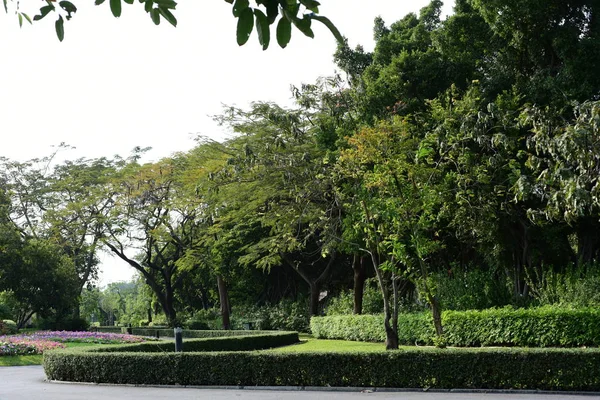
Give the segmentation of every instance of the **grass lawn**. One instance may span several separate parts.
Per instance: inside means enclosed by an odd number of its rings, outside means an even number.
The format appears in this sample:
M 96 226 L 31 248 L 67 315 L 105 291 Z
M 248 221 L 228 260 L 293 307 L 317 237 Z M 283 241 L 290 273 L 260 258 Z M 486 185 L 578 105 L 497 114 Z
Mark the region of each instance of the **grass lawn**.
M 286 353 L 313 352 L 385 352 L 385 345 L 382 343 L 371 343 L 337 340 L 332 340 L 316 339 L 302 335 L 300 343 L 269 350 L 264 350 L 269 352 Z
M 42 355 L 26 355 L 22 356 L 0 356 L 0 367 L 11 366 L 19 366 L 38 365 L 42 365 Z M 86 343 L 66 343 L 67 348 L 79 347 L 90 346 L 103 346 L 98 344 Z

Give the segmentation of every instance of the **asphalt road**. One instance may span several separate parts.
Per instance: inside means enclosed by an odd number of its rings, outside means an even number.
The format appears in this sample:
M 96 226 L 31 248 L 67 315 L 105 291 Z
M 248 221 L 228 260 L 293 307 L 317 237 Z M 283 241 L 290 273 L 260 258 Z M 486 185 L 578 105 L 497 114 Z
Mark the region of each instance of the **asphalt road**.
M 73 399 L 96 400 L 114 400 L 118 399 L 137 400 L 171 399 L 184 400 L 198 399 L 223 400 L 237 399 L 262 400 L 280 399 L 289 400 L 322 399 L 326 400 L 357 399 L 370 399 L 377 400 L 386 399 L 409 400 L 473 400 L 477 399 L 490 400 L 520 400 L 524 399 L 543 400 L 577 400 L 600 399 L 600 395 L 550 394 L 526 393 L 472 393 L 450 392 L 397 392 L 343 391 L 332 390 L 328 391 L 302 390 L 295 388 L 266 390 L 254 388 L 250 389 L 179 388 L 163 387 L 143 387 L 107 385 L 58 383 L 45 381 L 45 375 L 41 366 L 29 366 L 25 367 L 0 367 L 0 400 L 69 400 Z

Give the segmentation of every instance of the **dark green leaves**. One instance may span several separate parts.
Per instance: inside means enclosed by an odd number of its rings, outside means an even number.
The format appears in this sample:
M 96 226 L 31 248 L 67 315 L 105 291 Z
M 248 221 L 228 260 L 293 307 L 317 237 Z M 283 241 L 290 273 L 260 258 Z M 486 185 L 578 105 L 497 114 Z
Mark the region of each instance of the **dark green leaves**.
M 40 14 L 34 16 L 33 20 L 36 21 L 43 19 L 44 17 L 50 13 L 50 12 L 55 10 L 55 8 L 53 5 L 49 4 L 40 8 Z
M 168 9 L 161 6 L 160 5 L 157 9 L 160 15 L 172 25 L 177 27 L 177 20 L 173 14 Z
M 247 42 L 252 31 L 254 27 L 254 15 L 251 8 L 245 8 L 241 13 L 238 19 L 237 30 L 237 41 L 238 45 L 242 46 Z
M 110 8 L 113 15 L 113 16 L 117 18 L 121 16 L 122 7 L 121 2 L 121 0 L 110 0 Z
M 331 32 L 339 43 L 342 44 L 344 43 L 344 39 L 343 37 L 337 28 L 327 17 L 321 16 L 314 14 L 310 14 L 310 18 L 318 21 L 324 24 Z
M 72 18 L 72 14 L 76 12 L 77 10 L 76 6 L 72 3 L 69 1 L 61 1 L 60 0 L 59 5 L 67 14 L 66 19 L 69 20 Z
M 296 27 L 303 33 L 307 36 L 311 38 L 314 38 L 314 34 L 311 28 L 311 19 L 309 16 L 305 15 L 302 19 L 297 18 L 293 18 L 293 22 Z
M 318 6 L 321 4 L 317 1 L 313 0 L 300 0 L 300 3 L 306 7 L 306 9 L 307 9 L 315 13 L 318 13 Z
M 258 34 L 259 41 L 265 51 L 268 47 L 270 42 L 270 28 L 268 20 L 266 15 L 259 9 L 255 9 L 254 14 L 256 18 L 256 26 Z
M 279 22 L 277 26 L 277 41 L 281 48 L 285 48 L 289 42 L 291 38 L 291 23 L 286 17 L 282 17 Z
M 59 17 L 55 23 L 55 28 L 58 39 L 62 42 L 64 38 L 64 21 L 61 15 Z
M 249 0 L 236 0 L 234 4 L 232 12 L 233 12 L 234 17 L 239 18 L 245 10 L 249 8 Z

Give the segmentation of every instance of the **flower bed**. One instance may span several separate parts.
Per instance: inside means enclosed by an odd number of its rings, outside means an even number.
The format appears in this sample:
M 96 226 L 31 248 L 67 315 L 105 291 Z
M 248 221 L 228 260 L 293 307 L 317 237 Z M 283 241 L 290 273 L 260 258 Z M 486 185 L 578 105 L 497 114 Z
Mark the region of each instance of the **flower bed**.
M 42 354 L 44 351 L 67 347 L 63 344 L 55 341 L 30 339 L 19 336 L 2 336 L 0 339 L 0 356 L 8 356 L 31 355 Z
M 11 356 L 26 355 L 43 354 L 44 351 L 54 349 L 66 347 L 64 343 L 116 344 L 139 343 L 150 339 L 137 336 L 121 334 L 94 332 L 78 332 L 56 331 L 40 331 L 29 334 L 21 335 L 0 336 L 0 356 Z
M 77 331 L 73 332 L 69 331 L 40 331 L 24 336 L 32 339 L 47 340 L 65 343 L 83 343 L 106 344 L 116 344 L 139 343 L 148 340 L 148 338 L 124 334 L 109 333 L 103 332 L 91 332 Z

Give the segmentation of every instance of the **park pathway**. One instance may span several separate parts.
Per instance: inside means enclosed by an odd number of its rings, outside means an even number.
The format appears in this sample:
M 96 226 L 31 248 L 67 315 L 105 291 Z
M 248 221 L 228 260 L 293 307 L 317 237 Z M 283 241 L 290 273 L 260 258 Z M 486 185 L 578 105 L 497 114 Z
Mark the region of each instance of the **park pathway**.
M 42 366 L 28 366 L 26 367 L 0 367 L 0 400 L 72 400 L 115 400 L 119 399 L 134 400 L 174 399 L 181 400 L 201 399 L 218 400 L 244 399 L 253 400 L 304 400 L 321 399 L 325 400 L 366 399 L 380 400 L 385 399 L 408 400 L 473 400 L 477 399 L 488 400 L 522 400 L 526 399 L 541 400 L 577 400 L 600 399 L 600 395 L 580 395 L 521 393 L 469 393 L 447 392 L 430 393 L 420 392 L 396 392 L 320 391 L 298 390 L 292 388 L 288 390 L 238 389 L 179 388 L 163 387 L 141 387 L 108 385 L 56 383 L 46 382 Z

